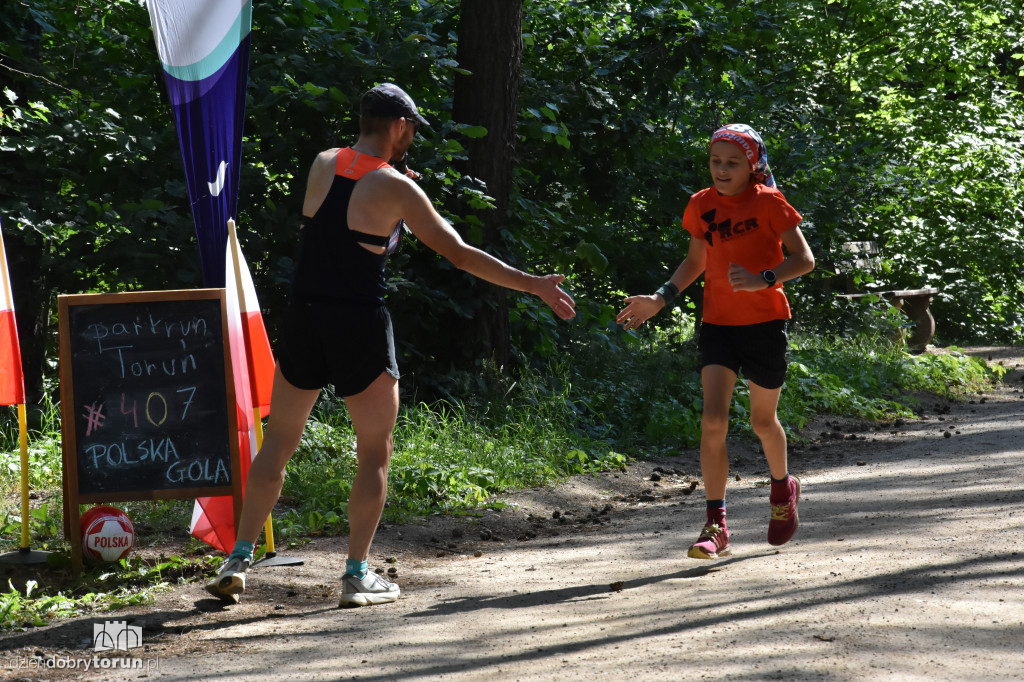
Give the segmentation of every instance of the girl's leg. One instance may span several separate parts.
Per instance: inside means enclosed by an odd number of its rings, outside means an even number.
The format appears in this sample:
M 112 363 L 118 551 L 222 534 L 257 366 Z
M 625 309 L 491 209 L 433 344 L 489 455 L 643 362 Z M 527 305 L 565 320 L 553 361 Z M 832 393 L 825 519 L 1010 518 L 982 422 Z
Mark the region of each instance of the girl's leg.
M 726 524 L 725 496 L 729 464 L 726 444 L 731 398 L 737 375 L 723 365 L 706 365 L 702 370 L 702 377 L 704 405 L 701 424 L 701 441 L 700 450 L 701 466 L 707 501 L 707 520 L 698 539 L 688 550 L 688 557 L 699 559 L 714 559 L 730 554 L 729 533 Z
M 766 389 L 750 381 L 749 388 L 751 411 L 751 426 L 761 442 L 773 479 L 782 480 L 788 474 L 787 449 L 787 441 L 785 432 L 777 416 L 777 407 L 782 388 Z
M 700 459 L 706 499 L 711 500 L 721 500 L 725 498 L 726 488 L 729 471 L 729 465 L 726 441 L 729 422 L 729 409 L 737 376 L 735 372 L 721 365 L 707 365 L 701 371 L 704 403 L 701 425 Z
M 767 389 L 750 382 L 751 418 L 752 427 L 760 439 L 771 471 L 772 479 L 770 489 L 771 516 L 768 529 L 768 540 L 771 545 L 783 545 L 791 539 L 799 526 L 798 507 L 801 488 L 797 479 L 788 475 L 787 446 L 785 433 L 777 417 L 777 406 L 781 388 Z

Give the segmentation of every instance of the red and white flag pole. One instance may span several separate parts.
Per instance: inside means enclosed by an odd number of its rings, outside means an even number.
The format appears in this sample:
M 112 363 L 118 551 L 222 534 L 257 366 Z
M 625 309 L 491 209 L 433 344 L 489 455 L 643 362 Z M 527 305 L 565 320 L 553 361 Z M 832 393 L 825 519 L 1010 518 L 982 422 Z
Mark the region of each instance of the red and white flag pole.
M 23 368 L 21 358 L 10 278 L 2 235 L 0 231 L 0 405 L 17 405 L 19 428 L 21 483 L 21 540 L 19 550 L 0 555 L 0 562 L 24 564 L 44 563 L 50 552 L 32 551 L 30 547 L 29 465 L 27 439 L 27 425 Z

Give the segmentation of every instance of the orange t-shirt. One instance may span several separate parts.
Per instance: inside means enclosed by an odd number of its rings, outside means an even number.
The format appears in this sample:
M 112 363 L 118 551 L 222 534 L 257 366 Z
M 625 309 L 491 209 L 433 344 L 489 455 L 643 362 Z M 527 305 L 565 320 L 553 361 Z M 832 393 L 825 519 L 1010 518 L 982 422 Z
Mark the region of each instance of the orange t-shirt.
M 756 292 L 734 292 L 728 281 L 729 263 L 736 263 L 755 273 L 775 267 L 783 261 L 781 234 L 797 226 L 802 218 L 777 189 L 753 181 L 743 193 L 733 196 L 724 196 L 712 187 L 692 195 L 684 213 L 682 225 L 693 237 L 707 241 L 705 276 L 703 321 L 711 324 L 728 325 L 748 325 L 791 317 L 790 306 L 780 283 Z

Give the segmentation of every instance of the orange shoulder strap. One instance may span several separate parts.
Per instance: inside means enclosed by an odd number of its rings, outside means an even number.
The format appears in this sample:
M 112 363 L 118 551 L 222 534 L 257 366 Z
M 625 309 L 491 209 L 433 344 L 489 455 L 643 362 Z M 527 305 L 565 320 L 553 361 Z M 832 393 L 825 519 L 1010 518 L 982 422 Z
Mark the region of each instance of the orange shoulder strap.
M 367 173 L 382 168 L 391 167 L 388 163 L 380 158 L 361 153 L 350 148 L 341 148 L 336 154 L 336 174 L 352 179 L 357 180 Z

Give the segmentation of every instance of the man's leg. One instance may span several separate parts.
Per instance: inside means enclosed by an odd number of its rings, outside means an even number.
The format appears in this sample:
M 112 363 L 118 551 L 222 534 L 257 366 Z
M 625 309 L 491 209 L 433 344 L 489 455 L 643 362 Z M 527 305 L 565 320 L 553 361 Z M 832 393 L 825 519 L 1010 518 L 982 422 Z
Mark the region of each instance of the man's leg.
M 365 561 L 386 500 L 388 468 L 393 449 L 393 431 L 397 418 L 399 400 L 398 381 L 388 373 L 384 372 L 366 389 L 359 394 L 345 398 L 357 439 L 357 473 L 353 482 L 348 507 L 350 533 L 348 558 Z
M 368 570 L 367 561 L 372 540 L 381 516 L 387 493 L 388 468 L 393 448 L 392 433 L 396 422 L 399 402 L 397 380 L 384 371 L 364 392 L 345 398 L 357 439 L 357 473 L 352 485 L 348 507 L 350 533 L 345 574 L 342 579 L 341 607 L 353 607 L 394 602 L 400 595 L 399 586 Z
M 308 390 L 300 389 L 290 384 L 283 376 L 278 365 L 275 371 L 271 401 L 271 414 L 261 447 L 249 470 L 243 507 L 237 535 L 238 539 L 255 543 L 281 493 L 284 481 L 286 465 L 299 445 L 309 415 L 320 393 L 320 389 Z
M 236 545 L 216 576 L 206 586 L 207 591 L 226 602 L 236 602 L 245 588 L 245 574 L 252 559 L 253 546 L 281 492 L 287 463 L 300 443 L 305 424 L 319 394 L 319 390 L 305 390 L 294 387 L 284 378 L 278 365 L 275 371 L 271 401 L 271 419 L 261 447 L 249 470 L 240 521 L 236 534 Z

